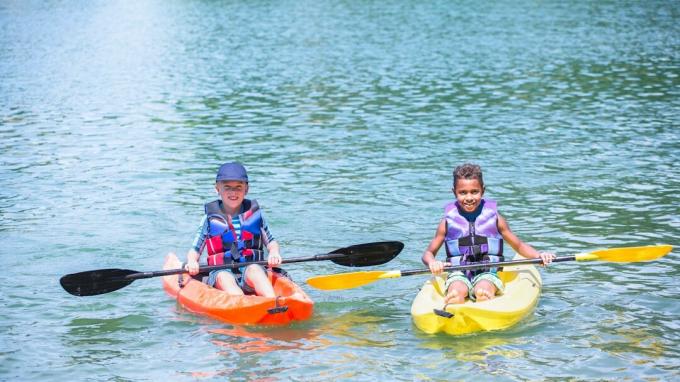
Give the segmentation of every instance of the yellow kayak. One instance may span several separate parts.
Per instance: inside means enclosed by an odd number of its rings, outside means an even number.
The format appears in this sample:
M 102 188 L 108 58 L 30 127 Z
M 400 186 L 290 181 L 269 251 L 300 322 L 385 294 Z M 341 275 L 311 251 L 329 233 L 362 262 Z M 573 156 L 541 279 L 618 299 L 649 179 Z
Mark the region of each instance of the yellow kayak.
M 532 313 L 539 299 L 542 283 L 540 275 L 535 266 L 531 265 L 506 266 L 499 276 L 506 286 L 504 294 L 487 301 L 475 302 L 469 300 L 462 304 L 451 304 L 444 307 L 444 282 L 447 274 L 429 279 L 417 295 L 411 307 L 411 313 L 414 324 L 423 332 L 431 334 L 442 332 L 452 335 L 459 335 L 476 332 L 505 329 L 512 326 L 527 316 Z

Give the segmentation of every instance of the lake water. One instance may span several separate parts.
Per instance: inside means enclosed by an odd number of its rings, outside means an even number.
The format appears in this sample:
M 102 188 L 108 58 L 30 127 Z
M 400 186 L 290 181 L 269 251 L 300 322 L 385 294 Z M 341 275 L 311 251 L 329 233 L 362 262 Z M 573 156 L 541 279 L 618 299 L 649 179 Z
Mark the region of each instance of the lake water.
M 424 335 L 412 325 L 408 309 L 426 275 L 387 280 L 349 291 L 321 292 L 303 284 L 307 277 L 352 270 L 324 262 L 292 264 L 286 268 L 316 302 L 313 319 L 285 328 L 231 326 L 186 312 L 163 292 L 160 279 L 141 280 L 115 293 L 83 298 L 68 295 L 57 282 L 65 274 L 97 268 L 160 269 L 166 252 L 186 253 L 201 217 L 203 203 L 214 198 L 214 171 L 223 161 L 240 160 L 247 165 L 251 180 L 250 197 L 258 199 L 286 258 L 308 256 L 363 242 L 401 239 L 406 247 L 397 259 L 376 269 L 416 269 L 450 195 L 451 169 L 467 160 L 483 165 L 488 197 L 496 200 L 514 232 L 537 248 L 565 255 L 602 248 L 680 243 L 680 9 L 674 1 L 626 2 L 527 1 L 477 2 L 414 1 L 7 1 L 0 3 L 0 258 L 5 269 L 0 278 L 0 380 L 22 381 L 345 380 L 680 380 L 680 263 L 677 250 L 658 261 L 642 264 L 562 263 L 541 270 L 545 286 L 536 313 L 510 330 L 459 337 Z

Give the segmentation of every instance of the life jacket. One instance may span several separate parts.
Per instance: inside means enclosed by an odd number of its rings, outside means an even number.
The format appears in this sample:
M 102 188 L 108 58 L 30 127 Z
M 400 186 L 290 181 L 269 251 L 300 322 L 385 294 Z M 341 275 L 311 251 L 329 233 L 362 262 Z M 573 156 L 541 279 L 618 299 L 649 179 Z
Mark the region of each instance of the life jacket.
M 497 226 L 498 220 L 497 205 L 495 201 L 489 200 L 483 200 L 482 212 L 473 222 L 469 222 L 459 211 L 458 202 L 453 202 L 446 205 L 445 210 L 446 228 L 445 245 L 447 256 L 447 261 L 454 265 L 462 265 L 475 262 L 496 262 L 503 261 L 503 240 Z M 466 276 L 471 279 L 474 275 L 489 270 L 480 270 L 476 271 L 466 271 Z M 494 267 L 491 272 L 497 271 Z
M 239 217 L 240 223 L 240 235 L 236 235 L 231 216 L 225 215 L 221 208 L 222 201 L 218 200 L 205 204 L 205 211 L 208 222 L 208 233 L 206 243 L 208 255 L 208 265 L 221 265 L 225 263 L 259 261 L 264 260 L 264 247 L 261 235 L 261 229 L 263 225 L 263 221 L 257 200 L 244 199 Z

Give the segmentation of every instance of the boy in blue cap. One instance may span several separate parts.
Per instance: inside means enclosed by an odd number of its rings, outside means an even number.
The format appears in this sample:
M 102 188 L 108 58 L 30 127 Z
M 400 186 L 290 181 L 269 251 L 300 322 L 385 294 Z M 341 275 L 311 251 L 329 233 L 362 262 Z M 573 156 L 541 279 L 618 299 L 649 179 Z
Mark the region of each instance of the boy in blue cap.
M 265 269 L 259 265 L 246 263 L 264 260 L 264 248 L 268 253 L 267 261 L 270 268 L 282 263 L 278 244 L 272 235 L 255 200 L 244 199 L 249 190 L 248 176 L 243 164 L 236 162 L 224 163 L 219 169 L 216 178 L 215 188 L 220 198 L 204 205 L 205 213 L 195 237 L 192 248 L 187 255 L 186 269 L 192 275 L 196 275 L 199 270 L 198 261 L 204 248 L 208 251 L 207 265 L 219 265 L 233 263 L 244 263 L 243 267 L 211 271 L 205 283 L 233 295 L 254 294 L 267 297 L 276 297 L 273 287 Z

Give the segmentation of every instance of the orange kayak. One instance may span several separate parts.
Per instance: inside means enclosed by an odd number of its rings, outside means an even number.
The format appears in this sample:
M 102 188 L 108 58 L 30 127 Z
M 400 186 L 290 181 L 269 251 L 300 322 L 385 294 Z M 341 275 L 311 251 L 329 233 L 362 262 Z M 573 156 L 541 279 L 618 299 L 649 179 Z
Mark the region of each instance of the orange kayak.
M 232 324 L 286 324 L 298 320 L 305 320 L 311 317 L 313 312 L 313 302 L 299 286 L 286 277 L 274 273 L 269 276 L 272 277 L 274 289 L 279 299 L 257 296 L 234 296 L 209 286 L 192 278 L 187 274 L 182 274 L 182 288 L 179 284 L 179 275 L 175 274 L 162 277 L 163 287 L 168 294 L 177 299 L 178 303 L 190 311 Z M 174 254 L 169 254 L 166 259 L 163 269 L 167 270 L 180 268 L 182 264 Z

